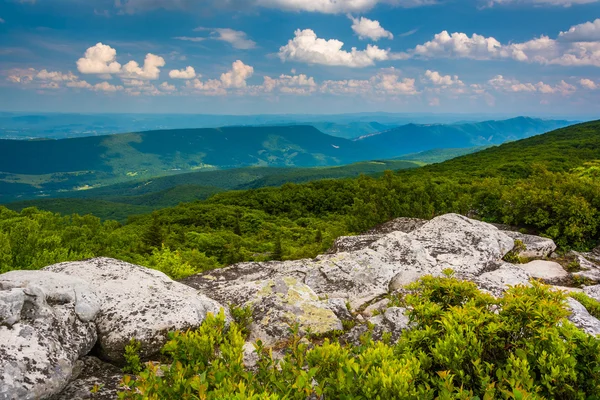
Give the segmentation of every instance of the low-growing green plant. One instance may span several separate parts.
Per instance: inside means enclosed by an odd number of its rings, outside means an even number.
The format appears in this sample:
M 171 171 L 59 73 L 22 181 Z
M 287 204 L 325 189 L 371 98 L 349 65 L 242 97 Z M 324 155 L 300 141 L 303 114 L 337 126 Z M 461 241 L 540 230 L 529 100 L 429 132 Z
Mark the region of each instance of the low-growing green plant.
M 497 299 L 480 291 L 475 284 L 450 277 L 434 277 L 428 276 L 409 286 L 410 293 L 405 298 L 413 328 L 403 332 L 397 343 L 392 345 L 390 334 L 381 341 L 373 341 L 368 333 L 362 336 L 360 346 L 342 345 L 326 338 L 321 344 L 309 346 L 300 336 L 298 328 L 291 328 L 291 338 L 286 342 L 287 352 L 282 360 L 274 359 L 271 351 L 258 341 L 255 347 L 259 358 L 255 371 L 249 372 L 243 364 L 244 337 L 236 323 L 226 324 L 224 314 L 209 316 L 197 331 L 173 333 L 162 351 L 173 361 L 168 365 L 158 366 L 150 363 L 137 378 L 123 377 L 121 399 L 293 399 L 304 400 L 311 397 L 325 399 L 594 399 L 600 398 L 600 340 L 579 330 L 566 319 L 565 295 L 537 282 L 528 287 L 518 286 L 509 289 L 503 298 Z
M 356 320 L 341 320 L 344 331 L 348 331 L 355 327 L 357 324 Z
M 520 253 L 528 249 L 527 248 L 526 246 L 522 241 L 518 239 L 514 241 L 514 248 L 508 253 L 504 256 L 503 260 L 510 263 L 516 264 L 520 264 L 524 262 L 525 260 L 520 257 Z
M 230 313 L 233 319 L 237 325 L 241 332 L 244 337 L 247 337 L 249 333 L 249 327 L 252 322 L 252 317 L 253 311 L 250 306 L 243 307 L 239 307 L 232 304 L 229 308 Z
M 584 306 L 591 315 L 599 319 L 600 319 L 600 302 L 594 299 L 583 293 L 572 292 L 568 295 L 576 300 Z
M 143 367 L 140 357 L 141 343 L 134 338 L 131 338 L 129 344 L 125 346 L 125 356 L 126 364 L 124 368 L 123 367 L 123 372 L 127 373 L 138 374 L 142 371 Z

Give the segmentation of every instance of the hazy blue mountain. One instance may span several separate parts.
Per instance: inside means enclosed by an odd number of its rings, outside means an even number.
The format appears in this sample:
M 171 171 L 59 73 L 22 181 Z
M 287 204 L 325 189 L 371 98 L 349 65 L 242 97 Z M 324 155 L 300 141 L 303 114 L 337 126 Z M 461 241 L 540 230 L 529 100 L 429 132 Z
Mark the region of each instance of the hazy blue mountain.
M 422 125 L 410 124 L 356 139 L 357 143 L 361 143 L 367 148 L 376 148 L 381 150 L 380 157 L 385 158 L 395 157 L 401 154 L 415 153 L 430 150 L 434 148 L 465 148 L 479 146 L 497 145 L 510 141 L 523 139 L 574 124 L 570 121 L 554 120 L 545 120 L 522 117 L 507 120 L 445 125 L 440 124 Z

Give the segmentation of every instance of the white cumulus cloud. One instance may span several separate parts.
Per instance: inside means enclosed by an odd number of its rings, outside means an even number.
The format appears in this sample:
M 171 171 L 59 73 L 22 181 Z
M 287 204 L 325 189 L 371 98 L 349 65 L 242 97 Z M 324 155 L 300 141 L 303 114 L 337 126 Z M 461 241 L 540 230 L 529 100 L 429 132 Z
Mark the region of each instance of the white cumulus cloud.
M 343 50 L 344 43 L 335 39 L 327 39 L 318 38 L 315 32 L 311 29 L 295 30 L 295 37 L 289 41 L 287 45 L 281 47 L 278 54 L 282 61 L 296 61 L 311 64 L 319 64 L 333 66 L 360 67 L 365 67 L 374 65 L 376 61 L 389 60 L 389 50 L 385 50 L 369 44 L 365 50 L 358 50 L 354 48 L 349 51 Z
M 173 92 L 177 90 L 177 88 L 173 85 L 172 85 L 167 82 L 163 82 L 163 83 L 159 85 L 160 89 L 167 92 Z
M 438 0 L 254 0 L 257 5 L 270 8 L 274 8 L 291 11 L 302 11 L 334 14 L 352 12 L 361 12 L 370 10 L 379 4 L 386 4 L 398 7 L 415 7 L 436 4 Z
M 599 88 L 598 84 L 597 84 L 593 81 L 589 79 L 583 78 L 585 79 L 580 79 L 579 84 L 583 87 L 587 89 L 595 90 Z
M 105 81 L 94 85 L 91 90 L 106 92 L 115 92 L 120 91 L 124 89 L 123 86 L 110 84 L 110 83 Z
M 559 33 L 559 38 L 563 40 L 575 42 L 600 41 L 600 19 L 596 19 L 596 20 L 592 22 L 588 22 L 571 27 L 568 31 Z
M 186 68 L 181 70 L 171 70 L 169 73 L 169 77 L 173 79 L 192 79 L 196 77 L 196 73 L 194 68 L 190 66 Z
M 425 74 L 426 78 L 435 85 L 447 86 L 456 85 L 462 86 L 464 84 L 456 75 L 454 76 L 447 75 L 443 76 L 439 72 L 435 71 L 427 70 Z
M 360 40 L 370 39 L 374 41 L 377 41 L 382 38 L 393 39 L 394 37 L 392 33 L 386 30 L 380 25 L 379 21 L 369 19 L 364 17 L 356 18 L 350 15 L 347 16 L 353 21 L 352 30 L 358 35 Z
M 232 69 L 228 72 L 222 74 L 220 78 L 222 83 L 225 88 L 242 88 L 246 87 L 246 80 L 252 76 L 254 72 L 254 68 L 252 66 L 246 65 L 240 60 L 236 60 L 232 65 Z
M 150 53 L 146 55 L 143 66 L 140 66 L 136 61 L 131 61 L 124 65 L 122 69 L 122 75 L 125 77 L 142 79 L 155 80 L 159 78 L 161 67 L 165 66 L 165 60 L 161 57 Z
M 77 67 L 80 72 L 86 74 L 115 74 L 120 72 L 121 66 L 116 60 L 116 50 L 109 46 L 99 42 L 94 46 L 87 49 L 83 58 L 80 58 L 77 62 Z

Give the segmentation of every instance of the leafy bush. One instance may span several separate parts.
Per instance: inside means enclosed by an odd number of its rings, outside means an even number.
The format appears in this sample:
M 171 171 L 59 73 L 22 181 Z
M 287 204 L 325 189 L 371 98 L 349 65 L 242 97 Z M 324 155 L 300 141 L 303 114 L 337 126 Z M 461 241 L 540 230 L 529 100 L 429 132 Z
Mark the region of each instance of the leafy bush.
M 132 338 L 127 346 L 125 346 L 125 355 L 126 364 L 124 368 L 123 367 L 123 372 L 128 373 L 137 374 L 141 372 L 143 368 L 141 361 L 140 356 L 141 343 L 133 338 Z
M 583 293 L 572 292 L 568 295 L 576 300 L 584 306 L 591 315 L 599 319 L 600 319 L 600 302 L 594 299 Z
M 539 283 L 511 288 L 500 300 L 479 291 L 474 284 L 449 277 L 440 278 L 426 277 L 408 287 L 411 293 L 404 298 L 411 311 L 409 316 L 414 328 L 404 332 L 395 345 L 388 341 L 374 342 L 365 334 L 359 347 L 346 346 L 326 340 L 321 344 L 308 347 L 295 330 L 284 359 L 278 362 L 260 342 L 256 344 L 259 360 L 255 371 L 244 369 L 242 348 L 245 339 L 235 322 L 226 327 L 224 314 L 209 316 L 199 330 L 172 334 L 163 351 L 172 360 L 172 364 L 159 366 L 150 362 L 137 379 L 126 376 L 123 381 L 122 399 L 154 399 L 173 398 L 196 399 L 305 399 L 312 395 L 327 399 L 574 399 L 592 399 L 600 397 L 600 340 L 580 331 L 567 321 L 564 295 Z

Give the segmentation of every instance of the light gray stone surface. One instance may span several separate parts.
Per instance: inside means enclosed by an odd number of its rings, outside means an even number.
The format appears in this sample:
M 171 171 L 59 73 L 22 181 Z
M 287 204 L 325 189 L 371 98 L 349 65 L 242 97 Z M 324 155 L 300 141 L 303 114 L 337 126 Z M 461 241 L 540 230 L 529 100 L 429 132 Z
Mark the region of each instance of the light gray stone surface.
M 519 240 L 526 246 L 526 250 L 520 251 L 518 255 L 521 257 L 530 259 L 535 258 L 544 258 L 549 256 L 555 251 L 557 247 L 553 240 L 551 239 L 521 233 L 512 231 L 505 231 L 503 232 L 515 240 Z
M 560 284 L 569 279 L 569 273 L 558 263 L 553 261 L 535 260 L 525 264 L 517 265 L 534 278 L 539 279 L 548 284 Z
M 94 345 L 97 338 L 95 325 L 92 321 L 99 311 L 100 302 L 94 291 L 85 281 L 65 275 L 40 271 L 14 271 L 0 275 L 0 399 L 34 399 L 47 398 L 61 391 L 71 378 L 78 359 L 88 353 Z
M 568 317 L 571 322 L 580 329 L 591 335 L 600 335 L 600 320 L 590 315 L 586 308 L 580 303 L 571 297 L 567 298 L 569 308 L 571 309 L 572 314 Z
M 114 362 L 123 362 L 124 349 L 132 337 L 141 343 L 141 356 L 146 359 L 158 353 L 166 341 L 168 331 L 192 329 L 199 327 L 209 312 L 215 314 L 219 312 L 222 306 L 188 286 L 175 282 L 161 272 L 109 258 L 98 258 L 84 261 L 63 263 L 44 268 L 45 271 L 56 272 L 80 278 L 93 284 L 95 290 L 101 300 L 100 310 L 95 320 L 97 327 L 99 344 L 103 357 Z
M 353 310 L 395 289 L 412 282 L 427 274 L 441 275 L 444 269 L 453 268 L 459 277 L 472 278 L 492 269 L 514 245 L 514 240 L 493 226 L 455 214 L 449 214 L 435 218 L 410 233 L 394 232 L 385 235 L 365 248 L 354 251 L 323 255 L 311 260 L 259 263 L 244 263 L 188 278 L 182 281 L 204 292 L 223 303 L 243 304 L 253 298 L 261 286 L 261 282 L 279 277 L 294 278 L 311 288 L 319 297 L 342 298 L 350 302 Z

